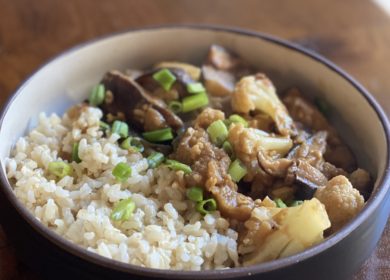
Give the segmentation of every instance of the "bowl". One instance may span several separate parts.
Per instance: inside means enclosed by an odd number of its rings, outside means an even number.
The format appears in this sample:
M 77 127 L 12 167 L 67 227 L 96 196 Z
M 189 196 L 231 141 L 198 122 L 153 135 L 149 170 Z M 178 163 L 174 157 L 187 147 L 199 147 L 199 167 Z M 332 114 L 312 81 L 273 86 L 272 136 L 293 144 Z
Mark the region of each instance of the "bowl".
M 58 56 L 43 66 L 24 82 L 7 103 L 1 115 L 0 126 L 0 159 L 1 163 L 0 178 L 0 221 L 21 259 L 49 278 L 66 279 L 72 277 L 76 279 L 162 279 L 280 279 L 287 277 L 291 279 L 348 279 L 372 252 L 380 238 L 390 212 L 389 169 L 389 123 L 383 111 L 368 91 L 341 69 L 320 56 L 286 41 L 264 34 L 232 28 L 209 26 L 185 26 L 163 26 L 133 30 L 111 35 L 76 47 Z M 28 132 L 37 122 L 38 113 L 42 111 L 62 114 L 71 105 L 83 100 L 87 95 L 88 89 L 99 81 L 107 69 L 145 68 L 160 60 L 175 60 L 199 63 L 206 53 L 208 46 L 215 42 L 232 50 L 270 76 L 279 91 L 296 84 L 306 93 L 327 99 L 332 110 L 331 121 L 356 154 L 360 166 L 370 171 L 375 179 L 374 189 L 363 210 L 341 230 L 316 246 L 293 256 L 248 267 L 196 272 L 151 269 L 122 263 L 99 256 L 73 244 L 46 228 L 18 201 L 6 176 L 4 162 L 17 139 Z

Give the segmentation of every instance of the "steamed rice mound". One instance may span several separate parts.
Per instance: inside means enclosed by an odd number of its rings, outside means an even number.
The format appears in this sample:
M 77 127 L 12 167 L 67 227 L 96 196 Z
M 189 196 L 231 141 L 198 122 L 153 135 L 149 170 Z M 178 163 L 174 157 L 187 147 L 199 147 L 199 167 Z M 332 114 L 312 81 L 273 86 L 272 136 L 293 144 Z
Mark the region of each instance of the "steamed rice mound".
M 6 164 L 8 178 L 13 183 L 16 196 L 40 222 L 68 240 L 102 256 L 128 263 L 152 268 L 186 270 L 221 269 L 238 265 L 237 241 L 238 233 L 230 228 L 229 222 L 220 215 L 219 211 L 203 216 L 194 209 L 195 204 L 186 198 L 182 171 L 173 171 L 162 165 L 155 169 L 148 169 L 147 160 L 139 153 L 131 153 L 119 147 L 117 143 L 119 136 L 115 134 L 105 137 L 99 127 L 99 122 L 103 115 L 100 109 L 85 106 L 76 116 L 70 111 L 61 118 L 54 114 L 47 117 L 43 112 L 39 117 L 38 126 L 26 136 L 19 139 Z M 69 159 L 74 142 L 79 142 L 79 157 L 83 160 L 79 163 L 71 162 L 73 174 L 58 181 L 48 171 L 48 164 L 53 161 Z M 129 220 L 122 222 L 111 221 L 110 216 L 114 204 L 121 200 L 131 197 L 137 207 Z M 131 166 L 133 173 L 125 183 L 118 183 L 112 174 L 112 169 L 120 162 L 125 162 Z

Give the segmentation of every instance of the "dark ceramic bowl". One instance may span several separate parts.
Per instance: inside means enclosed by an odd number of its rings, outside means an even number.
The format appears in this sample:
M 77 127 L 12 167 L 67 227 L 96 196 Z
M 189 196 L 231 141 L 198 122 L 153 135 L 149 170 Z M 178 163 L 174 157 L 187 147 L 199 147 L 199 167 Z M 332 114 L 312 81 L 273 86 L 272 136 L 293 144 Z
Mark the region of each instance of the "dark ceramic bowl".
M 24 82 L 7 104 L 1 116 L 0 131 L 0 154 L 1 166 L 0 209 L 1 221 L 20 258 L 51 279 L 146 279 L 157 278 L 180 279 L 313 279 L 348 279 L 372 252 L 378 242 L 388 218 L 390 209 L 389 172 L 389 124 L 383 111 L 371 95 L 350 76 L 327 60 L 295 45 L 268 35 L 228 28 L 199 26 L 171 26 L 134 30 L 109 36 L 75 48 L 59 56 L 45 65 Z M 279 90 L 297 84 L 303 91 L 326 99 L 332 110 L 331 120 L 358 158 L 359 165 L 369 170 L 375 178 L 374 190 L 361 213 L 341 230 L 318 245 L 294 256 L 249 267 L 210 271 L 190 272 L 149 269 L 117 262 L 86 251 L 50 231 L 33 217 L 16 198 L 5 175 L 4 162 L 17 138 L 25 134 L 36 122 L 40 111 L 63 113 L 67 107 L 85 98 L 90 87 L 100 80 L 106 70 L 145 67 L 162 60 L 173 60 L 199 63 L 211 43 L 221 44 L 234 51 L 270 76 Z

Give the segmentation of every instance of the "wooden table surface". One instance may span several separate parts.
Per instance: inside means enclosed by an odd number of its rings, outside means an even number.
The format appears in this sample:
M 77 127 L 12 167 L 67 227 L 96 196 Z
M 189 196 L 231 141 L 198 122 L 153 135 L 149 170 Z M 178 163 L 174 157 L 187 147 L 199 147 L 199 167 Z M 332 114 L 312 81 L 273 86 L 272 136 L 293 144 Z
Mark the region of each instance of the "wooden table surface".
M 373 1 L 365 0 L 271 0 L 267 1 L 243 0 L 216 0 L 212 1 L 200 0 L 121 1 L 73 0 L 0 0 L 0 104 L 4 104 L 5 100 L 28 75 L 40 65 L 53 56 L 81 42 L 113 32 L 148 25 L 176 23 L 200 23 L 230 25 L 273 34 L 296 42 L 314 50 L 335 62 L 354 76 L 373 93 L 388 114 L 390 114 L 390 102 L 388 98 L 390 84 L 390 15 Z M 356 275 L 354 280 L 381 279 L 390 279 L 390 228 L 389 223 L 377 249 Z M 12 247 L 8 242 L 0 227 L 0 280 L 42 279 L 15 258 Z

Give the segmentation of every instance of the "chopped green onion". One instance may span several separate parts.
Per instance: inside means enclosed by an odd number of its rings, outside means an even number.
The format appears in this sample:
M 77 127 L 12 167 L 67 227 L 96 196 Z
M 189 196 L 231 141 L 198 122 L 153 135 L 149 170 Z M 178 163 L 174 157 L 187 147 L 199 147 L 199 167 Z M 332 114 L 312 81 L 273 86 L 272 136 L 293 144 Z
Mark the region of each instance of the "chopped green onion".
M 196 204 L 195 209 L 200 213 L 204 215 L 208 214 L 216 210 L 217 208 L 217 202 L 212 198 L 209 199 L 201 201 Z
M 192 83 L 187 85 L 187 92 L 193 94 L 202 93 L 200 92 L 205 92 L 206 90 L 203 85 L 202 83 L 198 82 L 194 83 Z
M 227 153 L 230 158 L 232 158 L 234 155 L 234 151 L 232 146 L 229 141 L 225 141 L 222 145 L 222 149 Z
M 173 112 L 176 113 L 180 113 L 182 110 L 182 103 L 178 101 L 172 101 L 168 104 L 168 108 Z
M 120 148 L 127 150 L 131 148 L 131 143 L 132 137 L 128 137 L 124 140 L 123 140 L 120 146 L 122 147 Z
M 105 98 L 105 88 L 103 84 L 99 84 L 95 86 L 94 86 L 89 96 L 89 104 L 92 106 L 97 106 L 103 103 L 103 102 Z
M 109 131 L 110 129 L 110 125 L 102 121 L 99 122 L 100 129 L 102 129 L 104 131 Z
M 275 199 L 274 202 L 275 202 L 277 207 L 280 208 L 285 208 L 288 206 L 279 198 Z
M 118 202 L 114 209 L 113 210 L 110 216 L 112 220 L 119 221 L 123 221 L 128 220 L 134 211 L 136 207 L 135 203 L 133 202 L 131 198 L 127 198 L 129 199 L 124 199 Z
M 317 98 L 314 99 L 314 102 L 316 106 L 321 113 L 326 116 L 329 114 L 329 106 L 325 100 L 317 97 Z
M 56 161 L 58 162 L 50 162 L 48 166 L 48 171 L 52 174 L 56 176 L 61 179 L 64 177 L 72 174 L 72 167 L 70 164 L 60 161 Z
M 155 130 L 153 131 L 145 132 L 142 134 L 144 138 L 148 141 L 153 142 L 161 142 L 173 139 L 173 135 L 172 130 L 171 128 L 165 128 L 163 129 Z
M 121 136 L 121 138 L 123 138 L 127 137 L 129 133 L 129 129 L 127 123 L 117 120 L 115 120 L 112 126 L 112 133 L 115 133 Z
M 234 180 L 232 181 L 239 182 L 247 173 L 247 169 L 239 159 L 236 159 L 230 164 L 228 172 L 231 177 Z
M 176 80 L 176 77 L 172 74 L 173 73 L 166 68 L 163 69 L 153 74 L 153 79 L 159 83 L 165 90 L 165 91 L 169 91 Z
M 199 202 L 203 200 L 203 189 L 199 187 L 192 187 L 187 190 L 186 194 L 189 199 L 194 202 Z
M 135 152 L 141 152 L 141 154 L 144 150 L 144 147 L 141 142 L 140 139 L 132 137 L 127 137 L 126 139 L 122 141 L 121 146 L 123 149 Z
M 152 154 L 148 156 L 147 160 L 148 162 L 149 168 L 155 168 L 161 164 L 165 159 L 165 156 L 161 153 L 157 152 L 153 152 Z
M 79 163 L 81 162 L 81 160 L 79 156 L 79 143 L 74 143 L 72 149 L 72 161 L 76 161 L 74 162 Z
M 132 170 L 130 166 L 128 164 L 121 162 L 116 165 L 112 171 L 112 174 L 116 179 L 117 180 L 122 182 L 127 180 L 131 175 L 132 174 Z
M 179 162 L 175 160 L 171 160 L 167 159 L 165 162 L 165 163 L 170 169 L 183 171 L 186 174 L 191 173 L 192 171 L 191 167 L 185 164 Z
M 136 137 L 131 140 L 131 147 L 128 149 L 136 152 L 138 152 L 142 153 L 144 151 L 144 147 L 140 138 L 139 138 Z
M 298 206 L 304 203 L 303 202 L 302 200 L 297 200 L 293 201 L 290 205 L 290 207 L 293 207 Z
M 211 123 L 207 129 L 207 131 L 213 143 L 218 146 L 221 146 L 226 139 L 228 135 L 228 130 L 226 126 L 222 120 L 217 120 L 216 122 L 215 120 L 212 124 Z
M 244 127 L 248 127 L 248 122 L 242 117 L 236 114 L 234 114 L 229 117 L 229 121 L 232 123 L 239 123 L 243 124 Z
M 201 93 L 183 98 L 182 103 L 182 110 L 184 113 L 192 111 L 205 106 L 208 105 L 209 102 L 207 94 L 203 92 L 204 93 Z

